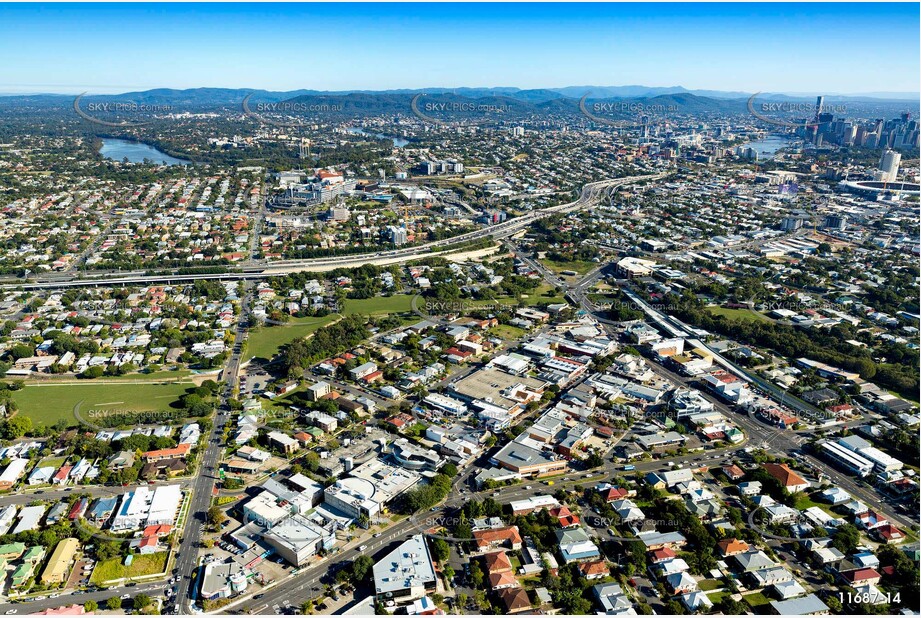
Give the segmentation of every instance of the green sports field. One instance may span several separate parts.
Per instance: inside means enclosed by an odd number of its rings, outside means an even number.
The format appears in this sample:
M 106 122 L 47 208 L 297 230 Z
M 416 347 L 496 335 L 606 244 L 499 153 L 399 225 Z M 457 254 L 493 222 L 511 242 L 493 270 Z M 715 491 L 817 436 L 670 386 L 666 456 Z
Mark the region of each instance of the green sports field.
M 18 391 L 13 391 L 12 396 L 18 407 L 17 413 L 31 418 L 35 425 L 52 425 L 62 418 L 70 425 L 76 425 L 78 421 L 73 410 L 77 407 L 80 416 L 92 422 L 89 415 L 96 410 L 106 413 L 170 410 L 170 405 L 193 383 L 152 384 L 148 383 L 132 384 L 86 380 L 64 384 L 28 384 Z
M 548 259 L 543 259 L 539 261 L 548 268 L 558 274 L 564 271 L 570 270 L 578 273 L 584 275 L 600 264 L 589 261 L 555 261 Z

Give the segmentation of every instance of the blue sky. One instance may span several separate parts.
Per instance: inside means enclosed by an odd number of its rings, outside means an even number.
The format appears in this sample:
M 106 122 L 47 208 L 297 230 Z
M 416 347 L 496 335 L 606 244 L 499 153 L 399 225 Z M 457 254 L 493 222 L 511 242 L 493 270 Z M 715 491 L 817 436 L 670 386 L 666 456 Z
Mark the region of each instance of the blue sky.
M 887 91 L 919 92 L 919 12 L 917 4 L 830 3 L 812 4 L 418 4 L 0 4 L 0 92 L 118 92 L 159 87 L 219 87 L 339 90 L 475 86 L 558 87 L 573 85 L 641 85 L 748 91 L 854 93 Z

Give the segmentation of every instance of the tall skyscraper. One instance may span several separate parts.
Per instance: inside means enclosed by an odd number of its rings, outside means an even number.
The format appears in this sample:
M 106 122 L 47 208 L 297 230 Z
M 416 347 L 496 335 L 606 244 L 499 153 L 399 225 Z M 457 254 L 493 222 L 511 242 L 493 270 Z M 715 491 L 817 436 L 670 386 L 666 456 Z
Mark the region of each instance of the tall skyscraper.
M 901 154 L 887 148 L 883 153 L 878 168 L 881 171 L 880 180 L 888 182 L 892 182 L 896 180 L 900 163 Z
M 814 119 L 817 121 L 822 113 L 824 102 L 824 96 L 818 95 L 816 101 L 816 107 Z

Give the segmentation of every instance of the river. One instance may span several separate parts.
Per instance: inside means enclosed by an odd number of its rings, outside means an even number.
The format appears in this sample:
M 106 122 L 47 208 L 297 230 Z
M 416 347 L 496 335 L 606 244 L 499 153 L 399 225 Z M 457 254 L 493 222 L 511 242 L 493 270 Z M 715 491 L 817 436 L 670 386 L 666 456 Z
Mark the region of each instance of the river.
M 773 135 L 769 135 L 762 139 L 750 142 L 745 146 L 752 148 L 757 152 L 759 160 L 772 159 L 779 150 L 790 146 L 796 142 L 796 140 L 781 136 Z
M 155 163 L 167 165 L 188 165 L 189 161 L 173 157 L 149 145 L 140 142 L 111 138 L 103 138 L 100 153 L 105 158 L 117 161 L 127 160 L 133 163 L 142 163 L 146 159 Z
M 395 147 L 401 148 L 409 144 L 408 140 L 404 138 L 386 135 L 378 133 L 372 133 L 364 130 L 364 129 L 352 127 L 346 130 L 352 134 L 361 135 L 374 137 L 378 139 L 388 139 L 392 140 Z

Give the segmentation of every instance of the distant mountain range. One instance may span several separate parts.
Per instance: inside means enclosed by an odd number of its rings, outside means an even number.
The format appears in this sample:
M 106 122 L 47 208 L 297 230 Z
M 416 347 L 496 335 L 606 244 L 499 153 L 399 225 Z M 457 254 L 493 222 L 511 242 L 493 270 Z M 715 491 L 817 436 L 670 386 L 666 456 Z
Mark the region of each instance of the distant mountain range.
M 210 113 L 243 112 L 243 101 L 249 96 L 248 107 L 250 113 L 274 115 L 288 109 L 294 112 L 322 108 L 325 119 L 345 120 L 380 116 L 409 114 L 415 97 L 425 94 L 415 102 L 421 113 L 436 120 L 480 119 L 487 117 L 493 121 L 516 122 L 539 116 L 560 118 L 576 122 L 585 120 L 580 104 L 582 96 L 587 96 L 586 110 L 595 115 L 617 121 L 637 122 L 640 116 L 690 116 L 699 117 L 747 114 L 750 94 L 742 92 L 691 91 L 681 88 L 650 88 L 642 86 L 604 87 L 580 86 L 557 89 L 475 88 L 433 88 L 421 90 L 353 91 L 331 92 L 305 89 L 285 92 L 247 89 L 201 88 L 179 90 L 162 88 L 116 95 L 85 95 L 78 104 L 81 109 L 89 109 L 100 103 L 133 103 L 138 106 L 167 107 L 174 112 Z M 894 117 L 906 110 L 919 115 L 919 100 L 835 96 L 825 95 L 826 104 L 847 104 L 847 109 L 867 117 Z M 0 108 L 33 112 L 47 109 L 67 113 L 76 101 L 73 94 L 0 95 Z M 794 102 L 815 103 L 815 96 L 759 93 L 756 104 Z M 285 102 L 285 106 L 272 109 L 278 102 Z
M 386 95 L 449 94 L 472 99 L 491 97 L 502 97 L 534 103 L 539 103 L 559 99 L 579 99 L 587 94 L 592 100 L 619 99 L 646 99 L 670 95 L 692 95 L 710 99 L 731 100 L 748 99 L 755 92 L 690 89 L 679 86 L 665 87 L 653 87 L 638 85 L 620 86 L 572 86 L 560 88 L 522 89 L 511 87 L 454 88 L 440 87 L 416 89 L 326 91 L 306 89 L 287 91 L 239 88 L 211 88 L 177 89 L 161 88 L 115 95 L 93 95 L 94 99 L 117 98 L 146 103 L 169 101 L 177 105 L 193 105 L 224 104 L 238 102 L 249 93 L 263 101 L 279 101 L 308 96 Z M 818 94 L 823 94 L 826 101 L 919 101 L 921 94 L 904 92 L 871 92 L 849 94 L 827 93 L 760 93 L 759 99 L 813 101 Z M 35 101 L 43 99 L 71 98 L 77 94 L 25 94 L 0 92 L 0 96 L 16 97 Z

